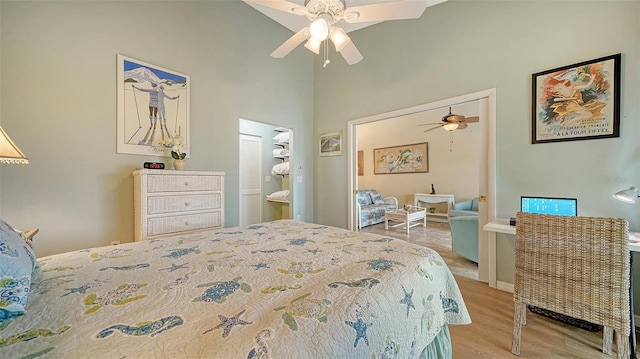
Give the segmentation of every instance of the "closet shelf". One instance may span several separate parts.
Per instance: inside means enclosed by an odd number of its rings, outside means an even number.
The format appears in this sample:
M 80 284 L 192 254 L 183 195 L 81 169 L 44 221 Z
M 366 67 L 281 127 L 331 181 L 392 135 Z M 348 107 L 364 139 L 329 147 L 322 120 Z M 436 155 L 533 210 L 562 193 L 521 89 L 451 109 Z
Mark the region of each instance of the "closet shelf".
M 286 203 L 291 203 L 287 200 L 283 200 L 271 199 L 267 198 L 268 203 L 269 202 Z

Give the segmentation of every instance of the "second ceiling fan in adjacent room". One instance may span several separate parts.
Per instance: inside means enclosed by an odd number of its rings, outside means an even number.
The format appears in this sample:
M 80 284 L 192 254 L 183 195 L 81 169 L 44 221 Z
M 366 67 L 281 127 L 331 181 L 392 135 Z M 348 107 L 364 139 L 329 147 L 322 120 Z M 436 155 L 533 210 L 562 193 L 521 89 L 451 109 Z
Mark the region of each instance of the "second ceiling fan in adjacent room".
M 440 128 L 450 131 L 459 130 L 467 128 L 467 124 L 472 123 L 476 123 L 480 121 L 478 116 L 471 117 L 467 117 L 460 115 L 452 114 L 450 106 L 449 108 L 449 113 L 443 117 L 440 123 L 419 124 L 418 126 L 436 126 L 423 131 L 428 132 Z

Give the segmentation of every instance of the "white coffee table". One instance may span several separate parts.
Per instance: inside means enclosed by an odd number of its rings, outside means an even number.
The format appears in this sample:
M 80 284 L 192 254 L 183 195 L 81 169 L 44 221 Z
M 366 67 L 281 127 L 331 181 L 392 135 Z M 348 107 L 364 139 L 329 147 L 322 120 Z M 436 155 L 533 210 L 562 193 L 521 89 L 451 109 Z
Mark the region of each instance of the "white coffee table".
M 391 226 L 394 228 L 400 226 L 405 226 L 406 232 L 408 235 L 410 232 L 410 228 L 416 226 L 420 224 L 418 221 L 422 220 L 422 226 L 426 228 L 426 209 L 421 207 L 411 206 L 408 210 L 400 209 L 392 211 L 385 211 L 385 230 L 389 230 L 389 221 L 400 222 Z

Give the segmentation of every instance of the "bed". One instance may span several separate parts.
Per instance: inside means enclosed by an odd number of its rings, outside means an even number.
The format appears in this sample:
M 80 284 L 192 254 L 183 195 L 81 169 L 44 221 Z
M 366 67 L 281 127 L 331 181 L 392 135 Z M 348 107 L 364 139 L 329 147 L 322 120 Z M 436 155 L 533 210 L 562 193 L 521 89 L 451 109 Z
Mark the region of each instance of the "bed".
M 440 256 L 433 250 L 392 238 L 297 221 L 281 220 L 260 224 L 172 236 L 161 239 L 88 249 L 34 259 L 26 255 L 34 267 L 23 312 L 7 310 L 6 289 L 12 284 L 4 277 L 5 305 L 0 307 L 0 358 L 42 357 L 61 358 L 440 358 L 452 357 L 448 326 L 467 324 L 471 321 L 455 279 Z M 8 236 L 4 227 L 0 256 L 15 253 L 17 243 L 4 241 Z M 18 250 L 29 252 L 25 244 Z

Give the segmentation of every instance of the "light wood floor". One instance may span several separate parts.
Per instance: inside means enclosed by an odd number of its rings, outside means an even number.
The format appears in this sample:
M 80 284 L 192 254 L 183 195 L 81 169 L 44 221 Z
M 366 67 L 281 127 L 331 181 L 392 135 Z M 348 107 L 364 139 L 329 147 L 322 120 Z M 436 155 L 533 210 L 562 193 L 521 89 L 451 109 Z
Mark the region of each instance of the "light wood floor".
M 370 232 L 405 240 L 418 244 L 424 244 L 436 250 L 443 258 L 454 274 L 473 322 L 469 325 L 455 326 L 450 328 L 455 359 L 489 359 L 546 358 L 615 359 L 616 355 L 610 356 L 602 353 L 602 332 L 590 332 L 533 313 L 527 312 L 527 325 L 523 327 L 522 332 L 520 358 L 511 354 L 511 346 L 513 323 L 513 303 L 512 294 L 489 287 L 486 283 L 478 282 L 472 274 L 474 264 L 451 252 L 448 224 L 438 223 L 429 221 L 426 230 L 419 226 L 410 229 L 410 235 L 406 235 L 403 229 L 397 228 L 384 231 L 384 223 L 363 228 L 362 231 Z

